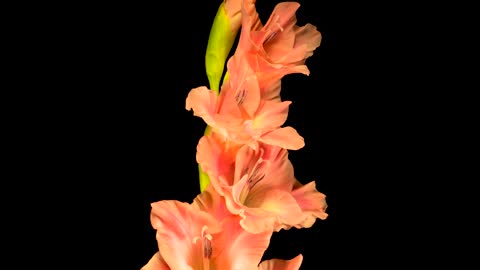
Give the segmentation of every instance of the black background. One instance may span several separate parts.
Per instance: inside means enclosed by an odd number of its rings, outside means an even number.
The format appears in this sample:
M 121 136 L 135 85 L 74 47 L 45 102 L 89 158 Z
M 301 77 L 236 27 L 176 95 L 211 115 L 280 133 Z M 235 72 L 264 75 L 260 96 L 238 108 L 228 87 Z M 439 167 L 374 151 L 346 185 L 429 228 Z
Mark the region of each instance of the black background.
M 64 245 L 76 247 L 63 249 L 58 256 L 77 265 L 93 265 L 110 269 L 140 269 L 157 250 L 155 233 L 150 224 L 150 203 L 161 200 L 177 200 L 190 203 L 199 192 L 197 165 L 195 159 L 196 145 L 205 128 L 204 121 L 185 109 L 185 99 L 192 88 L 208 84 L 204 66 L 204 57 L 210 28 L 220 1 L 187 1 L 143 4 L 139 3 L 83 4 L 66 8 L 53 23 L 49 32 L 57 42 L 49 45 L 56 58 L 51 60 L 56 66 L 52 86 L 61 90 L 50 96 L 56 105 L 46 109 L 51 117 L 43 123 L 59 131 L 48 135 L 52 145 L 41 145 L 56 157 L 43 170 L 54 168 L 51 179 L 62 179 L 54 184 L 57 195 L 51 205 L 62 205 L 51 217 L 60 220 L 48 229 L 54 234 L 65 231 L 60 250 Z M 318 220 L 312 228 L 275 232 L 264 258 L 290 259 L 301 253 L 305 257 L 301 269 L 343 269 L 353 264 L 357 267 L 398 265 L 399 261 L 386 259 L 395 254 L 390 243 L 400 234 L 385 230 L 389 208 L 382 208 L 392 189 L 391 183 L 400 177 L 401 171 L 388 170 L 391 165 L 388 155 L 402 147 L 402 141 L 389 141 L 391 134 L 403 132 L 390 125 L 399 115 L 385 113 L 396 103 L 394 94 L 378 91 L 379 87 L 400 87 L 388 81 L 390 66 L 383 64 L 395 57 L 388 52 L 378 54 L 386 40 L 378 37 L 379 31 L 371 27 L 368 8 L 329 1 L 301 0 L 297 15 L 298 25 L 313 23 L 322 34 L 322 44 L 307 61 L 311 75 L 292 74 L 282 78 L 282 99 L 292 101 L 286 125 L 294 127 L 305 139 L 306 147 L 289 153 L 297 177 L 303 184 L 315 180 L 319 191 L 327 195 L 329 217 L 325 220 Z M 264 23 L 279 0 L 258 0 L 256 6 Z M 388 178 L 390 185 L 378 180 Z

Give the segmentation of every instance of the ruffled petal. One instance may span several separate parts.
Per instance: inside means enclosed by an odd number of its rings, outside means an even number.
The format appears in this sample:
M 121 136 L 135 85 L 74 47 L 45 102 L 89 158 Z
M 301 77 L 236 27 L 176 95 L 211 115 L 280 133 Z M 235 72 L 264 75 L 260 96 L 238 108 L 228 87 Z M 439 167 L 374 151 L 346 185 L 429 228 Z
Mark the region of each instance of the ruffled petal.
M 288 260 L 278 259 L 274 259 L 263 261 L 259 266 L 259 270 L 298 270 L 300 267 L 303 260 L 303 256 L 304 255 L 300 254 L 295 257 L 295 258 Z
M 227 217 L 232 215 L 226 207 L 225 198 L 220 194 L 216 191 L 212 185 L 208 185 L 204 191 L 200 194 L 196 196 L 192 203 L 192 206 L 197 208 L 198 210 L 207 212 L 216 218 L 216 220 L 220 223 Z
M 229 80 L 228 82 L 230 94 L 224 97 L 235 101 L 230 103 L 239 108 L 243 114 L 243 117 L 252 117 L 256 111 L 260 103 L 261 93 L 257 76 L 250 66 L 246 59 L 240 55 L 236 55 L 228 61 L 227 66 L 229 73 Z
M 282 55 L 288 54 L 294 45 L 295 43 L 295 36 L 292 30 L 297 20 L 295 14 L 300 5 L 298 2 L 281 2 L 275 6 L 275 7 L 267 22 L 261 31 L 264 35 L 262 42 L 265 50 L 268 54 L 269 58 L 276 62 L 284 56 Z
M 217 269 L 248 270 L 257 270 L 262 257 L 270 242 L 272 231 L 266 231 L 256 234 L 249 233 L 242 228 L 239 223 L 239 217 L 235 216 L 228 219 L 224 222 L 223 233 L 219 236 L 214 236 L 216 240 L 215 244 L 218 246 L 223 248 L 217 256 L 216 259 L 216 263 Z
M 141 270 L 171 270 L 161 256 L 159 252 L 156 252 L 152 257 L 148 262 L 148 263 L 141 268 Z
M 189 93 L 186 100 L 186 110 L 193 110 L 195 116 L 201 117 L 208 125 L 213 126 L 215 125 L 214 118 L 215 111 L 216 109 L 217 95 L 206 87 L 202 86 L 192 89 Z
M 197 162 L 201 165 L 203 171 L 207 173 L 212 177 L 217 177 L 221 175 L 228 175 L 232 171 L 238 146 L 225 140 L 226 139 L 213 132 L 212 134 L 204 136 L 200 139 L 197 145 L 196 158 Z
M 260 141 L 267 144 L 279 146 L 283 148 L 293 150 L 297 150 L 301 148 L 305 145 L 303 137 L 299 135 L 295 129 L 291 127 L 285 127 L 276 129 L 263 135 L 259 140 Z
M 259 130 L 257 129 L 266 130 L 270 130 L 275 129 L 279 127 L 284 124 L 287 118 L 288 114 L 289 105 L 291 104 L 291 101 L 278 102 L 264 101 L 259 111 L 256 115 L 254 119 L 250 128 L 254 130 Z
M 322 38 L 321 34 L 314 25 L 306 24 L 305 26 L 299 27 L 295 27 L 295 45 L 294 49 L 290 53 L 290 61 L 293 62 L 302 61 L 307 58 L 313 55 L 313 51 L 320 46 Z M 298 55 L 298 57 L 293 57 L 294 55 Z
M 328 214 L 325 212 L 327 208 L 326 197 L 325 195 L 317 190 L 315 181 L 311 181 L 311 182 L 298 188 L 293 190 L 292 193 L 293 196 L 302 210 L 303 214 L 303 221 L 295 226 L 301 228 L 308 228 L 312 226 L 316 220 L 318 218 L 323 220 L 327 218 Z
M 251 209 L 260 209 L 268 214 L 264 215 L 267 219 L 272 216 L 275 217 L 271 225 L 273 230 L 278 231 L 283 228 L 295 225 L 302 221 L 302 211 L 297 202 L 290 192 L 277 189 L 269 190 L 267 194 L 253 194 L 249 196 L 246 204 L 251 206 L 245 210 L 245 217 L 241 224 L 243 225 L 244 229 L 255 233 L 258 232 L 256 223 L 263 223 L 262 216 L 256 216 L 254 211 L 250 213 Z

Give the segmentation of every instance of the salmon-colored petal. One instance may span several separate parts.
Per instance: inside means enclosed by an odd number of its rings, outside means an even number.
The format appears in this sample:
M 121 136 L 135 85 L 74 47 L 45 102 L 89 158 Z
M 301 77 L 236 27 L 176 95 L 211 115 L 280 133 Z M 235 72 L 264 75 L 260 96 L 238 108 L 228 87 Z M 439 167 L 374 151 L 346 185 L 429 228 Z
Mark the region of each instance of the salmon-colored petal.
M 302 213 L 295 200 L 290 194 L 296 181 L 293 172 L 293 167 L 288 158 L 288 151 L 283 148 L 266 144 L 260 144 L 259 149 L 255 150 L 246 145 L 238 151 L 236 159 L 233 185 L 223 188 L 222 193 L 225 197 L 227 208 L 233 214 L 242 216 L 242 225 L 248 232 L 257 233 L 269 229 L 273 229 L 278 230 L 284 227 L 292 226 L 302 221 Z
M 244 201 L 248 194 L 248 190 L 244 188 L 248 179 L 246 175 L 239 181 L 234 186 L 226 188 L 225 196 L 225 200 L 227 208 L 232 214 L 238 215 L 242 218 L 240 222 L 241 226 L 247 231 L 251 233 L 256 233 L 273 230 L 278 219 L 275 213 L 269 212 L 268 210 L 261 208 L 262 199 L 269 196 L 266 194 L 261 194 L 261 196 L 257 196 L 256 200 L 252 200 L 252 204 L 256 204 L 261 207 L 256 207 L 252 205 L 245 205 Z
M 303 58 L 307 58 L 313 55 L 313 51 L 320 46 L 322 38 L 321 33 L 317 30 L 316 26 L 310 24 L 306 24 L 305 26 L 300 27 L 296 26 L 294 29 L 296 38 L 295 39 L 295 47 L 294 49 L 295 53 L 290 54 L 293 55 L 298 51 L 303 51 Z M 291 56 L 291 61 L 293 62 L 302 61 L 302 57 L 299 52 L 299 57 L 295 58 Z
M 244 117 L 252 117 L 258 107 L 260 102 L 261 94 L 258 81 L 257 76 L 250 66 L 245 57 L 241 57 L 241 55 L 237 55 L 229 60 L 226 67 L 230 70 L 228 83 L 231 91 L 230 95 L 224 97 L 233 100 L 236 107 L 237 105 L 244 115 Z
M 248 48 L 254 44 L 251 44 L 250 35 L 251 32 L 262 28 L 263 25 L 256 10 L 255 4 L 256 0 L 244 0 L 241 10 L 242 14 L 242 23 L 241 32 L 238 45 L 237 50 L 242 50 Z
M 281 74 L 285 75 L 295 73 L 300 73 L 306 75 L 310 75 L 310 71 L 306 65 L 302 64 L 298 64 L 298 65 L 291 66 L 289 69 L 285 69 L 283 73 Z
M 247 77 L 245 79 L 243 86 L 240 87 L 235 94 L 235 98 L 238 104 L 244 112 L 247 117 L 252 117 L 257 110 L 260 103 L 261 92 L 260 91 L 259 86 L 256 75 L 252 73 Z
M 293 196 L 302 210 L 303 214 L 303 221 L 299 224 L 296 225 L 296 227 L 300 227 L 307 228 L 312 226 L 318 217 L 323 220 L 327 218 L 329 215 L 325 212 L 327 208 L 326 197 L 325 195 L 317 190 L 315 181 L 311 181 L 311 182 L 307 184 L 293 190 L 292 193 Z
M 141 270 L 171 270 L 169 266 L 166 263 L 161 256 L 159 252 L 156 252 L 152 257 L 148 262 L 148 263 L 141 268 Z
M 263 144 L 261 149 L 264 151 L 261 157 L 262 170 L 258 172 L 255 177 L 259 178 L 262 177 L 260 181 L 258 181 L 252 189 L 252 192 L 262 193 L 264 189 L 279 189 L 289 191 L 291 191 L 295 182 L 293 166 L 288 158 L 288 151 L 284 148 Z
M 221 237 L 216 237 L 217 240 L 215 244 L 223 248 L 217 256 L 216 259 L 216 269 L 249 270 L 257 270 L 262 257 L 270 242 L 272 231 L 266 231 L 256 234 L 249 233 L 242 228 L 239 223 L 239 217 L 235 216 L 227 219 L 224 223 L 224 229 Z
M 247 173 L 240 178 L 241 179 L 236 180 L 234 185 L 225 188 L 225 193 L 226 203 L 227 207 L 232 214 L 239 215 L 243 211 L 246 206 L 244 205 L 244 201 L 248 193 L 248 189 L 245 188 L 249 179 Z
M 206 211 L 215 216 L 222 225 L 222 231 L 213 235 L 212 246 L 212 262 L 216 269 L 256 269 L 269 243 L 272 231 L 267 229 L 263 230 L 262 233 L 254 234 L 249 233 L 240 226 L 240 216 L 231 214 L 226 208 L 225 198 L 221 196 L 214 190 L 212 186 L 208 186 L 201 194 L 196 197 L 192 205 L 202 211 Z
M 202 136 L 199 141 L 196 148 L 196 159 L 197 163 L 201 166 L 202 171 L 212 176 L 217 176 L 222 170 L 222 163 L 218 164 L 219 162 L 219 158 L 222 154 L 222 150 L 219 145 L 211 142 L 211 137 L 207 136 Z
M 269 215 L 276 217 L 272 225 L 274 230 L 277 231 L 285 227 L 284 225 L 290 226 L 298 224 L 302 219 L 302 211 L 297 202 L 290 192 L 277 189 L 268 191 L 266 195 L 255 194 L 251 195 L 246 203 L 251 206 L 250 208 L 245 210 L 245 217 L 241 224 L 242 224 L 245 230 L 253 232 L 257 232 L 252 228 L 255 228 L 255 223 L 259 222 L 254 215 L 249 215 L 249 209 L 253 209 L 258 208 L 269 213 Z
M 207 212 L 216 218 L 218 222 L 222 222 L 224 218 L 230 216 L 231 214 L 226 207 L 225 199 L 222 195 L 218 193 L 212 185 L 208 185 L 205 189 L 201 194 L 197 195 L 192 203 L 192 205 L 201 211 Z
M 189 93 L 186 100 L 186 110 L 193 110 L 195 116 L 201 117 L 207 124 L 211 126 L 215 125 L 214 118 L 213 118 L 215 113 L 217 98 L 216 94 L 204 86 L 203 86 L 192 89 Z
M 263 135 L 259 140 L 260 141 L 267 144 L 279 146 L 283 148 L 293 150 L 297 150 L 301 148 L 305 145 L 303 137 L 300 136 L 294 128 L 290 127 L 285 127 L 276 129 Z
M 233 185 L 234 178 L 233 176 L 234 172 L 235 160 L 238 151 L 237 149 L 242 146 L 231 141 L 213 131 L 210 135 L 203 136 L 199 141 L 197 148 L 196 158 L 202 169 L 205 172 L 209 175 L 211 185 L 223 196 L 223 186 L 229 186 Z
M 260 93 L 262 94 L 261 98 L 262 100 L 271 101 L 277 101 L 277 102 L 281 101 L 280 93 L 281 89 L 281 82 L 280 78 L 275 77 L 271 79 L 265 78 L 267 76 L 262 76 L 257 73 L 258 76 L 264 78 L 261 81 L 259 78 L 259 86 L 262 92 Z
M 250 128 L 255 130 L 256 129 L 261 129 L 268 130 L 275 129 L 279 127 L 284 124 L 287 118 L 288 114 L 289 105 L 291 104 L 291 101 L 276 102 L 274 101 L 264 101 L 261 107 L 255 117 Z
M 269 189 L 273 188 L 277 188 L 290 191 L 295 183 L 292 165 L 288 158 L 288 152 L 286 149 L 276 146 L 265 144 L 259 144 L 257 151 L 247 146 L 243 146 L 238 152 L 236 156 L 234 178 L 235 176 L 234 185 L 238 188 L 244 189 L 250 192 L 255 191 L 260 194 Z M 241 178 L 247 177 L 245 181 L 246 187 L 238 183 Z
M 173 269 L 191 269 L 191 267 L 200 263 L 198 260 L 201 259 L 201 249 L 195 245 L 194 239 L 203 235 L 206 227 L 209 233 L 215 233 L 220 232 L 221 228 L 216 219 L 208 213 L 200 211 L 189 204 L 172 200 L 166 200 L 152 203 L 151 222 L 154 229 L 156 229 L 156 237 L 159 249 L 159 253 L 166 263 Z
M 310 24 L 300 27 L 296 25 L 297 21 L 295 13 L 299 7 L 299 4 L 295 2 L 280 2 L 274 9 L 265 26 L 262 25 L 254 8 L 254 1 L 246 3 L 243 11 L 242 32 L 240 36 L 239 44 L 235 53 L 232 58 L 240 57 L 248 62 L 250 67 L 254 70 L 258 77 L 258 82 L 261 90 L 263 85 L 269 85 L 274 81 L 280 80 L 283 76 L 293 73 L 301 73 L 309 76 L 310 71 L 305 64 L 306 59 L 312 55 L 314 50 L 320 45 L 321 39 L 321 34 L 317 31 L 316 27 Z
M 306 75 L 310 74 L 308 67 L 303 63 L 306 61 L 300 61 L 302 62 L 292 64 L 287 62 L 283 63 L 273 63 L 265 59 L 259 59 L 258 64 L 260 70 L 262 70 L 261 77 L 259 79 L 261 86 L 265 80 L 269 81 L 281 79 L 283 76 L 294 73 L 300 73 Z
M 267 53 L 270 65 L 281 63 L 291 69 L 296 65 L 300 65 L 304 64 L 306 59 L 313 55 L 313 51 L 320 46 L 321 40 L 321 33 L 317 31 L 316 27 L 310 24 L 300 27 L 295 25 L 287 32 L 282 32 L 275 40 L 264 46 Z M 295 40 L 292 47 L 288 44 L 292 42 L 291 39 Z
M 281 64 L 289 71 L 283 74 L 293 73 L 297 71 L 295 65 L 303 65 L 306 59 L 312 55 L 314 50 L 320 46 L 321 38 L 321 34 L 317 31 L 316 27 L 310 24 L 300 27 L 296 25 L 296 20 L 295 13 L 299 6 L 299 3 L 283 2 L 276 6 L 268 22 L 262 30 L 267 36 L 268 41 L 263 42 L 263 47 L 267 56 L 264 58 L 272 64 L 270 65 Z M 306 66 L 301 69 L 308 73 Z M 276 28 L 280 29 L 275 31 Z
M 249 173 L 248 169 L 252 169 L 252 168 L 256 162 L 260 155 L 260 151 L 256 151 L 250 147 L 244 146 L 240 148 L 236 154 L 235 158 L 234 177 L 234 183 L 232 183 L 232 185 L 240 180 L 245 175 Z
M 320 46 L 321 40 L 321 33 L 317 31 L 315 26 L 308 24 L 302 27 L 294 26 L 295 31 L 291 33 L 291 36 L 295 38 L 295 45 L 292 47 L 286 47 L 286 42 L 277 42 L 268 47 L 268 53 L 270 61 L 269 66 L 274 66 L 275 63 L 282 63 L 287 67 L 282 70 L 281 74 L 286 75 L 292 73 L 301 73 L 309 76 L 310 72 L 305 64 L 306 59 L 313 55 L 313 51 Z
M 295 34 L 292 32 L 296 22 L 296 18 L 295 13 L 301 4 L 294 2 L 283 2 L 276 5 L 267 22 L 261 31 L 264 35 L 262 42 L 264 49 L 268 52 L 268 56 L 275 62 L 279 62 L 274 60 L 282 57 L 283 55 L 288 54 L 295 43 Z
M 228 175 L 231 170 L 232 172 L 232 167 L 234 164 L 236 152 L 238 147 L 232 143 L 225 141 L 225 138 L 220 137 L 217 133 L 211 133 L 213 134 L 203 136 L 199 141 L 197 145 L 196 152 L 196 158 L 197 162 L 201 165 L 203 171 L 207 173 L 212 177 L 217 177 L 221 175 Z
M 285 31 L 285 28 L 289 27 L 289 25 L 293 26 L 296 22 L 296 11 L 299 9 L 300 5 L 298 2 L 279 2 L 274 8 L 267 22 L 263 27 L 262 31 L 267 32 L 277 32 L 277 30 L 281 32 Z
M 263 261 L 259 266 L 259 270 L 298 270 L 300 267 L 303 260 L 303 256 L 304 255 L 300 254 L 295 257 L 295 258 L 288 260 L 278 259 L 274 259 Z
M 239 107 L 237 102 L 236 95 L 239 96 L 238 89 L 242 86 L 244 76 L 242 74 L 238 74 L 245 70 L 245 67 L 234 72 L 229 72 L 229 78 L 222 86 L 219 96 L 218 100 L 217 113 L 220 115 L 224 115 L 241 118 L 242 117 L 242 113 Z M 232 59 L 227 62 L 230 63 L 235 59 Z M 231 78 L 231 74 L 233 74 L 233 79 Z
M 264 188 L 255 188 L 248 192 L 247 175 L 246 175 L 232 187 L 229 192 L 225 192 L 226 205 L 228 210 L 233 213 L 242 217 L 240 224 L 247 231 L 251 233 L 258 233 L 267 230 L 279 230 L 284 227 L 284 223 L 291 224 L 286 226 L 292 226 L 302 221 L 302 212 L 297 203 L 289 191 L 274 189 L 265 185 Z

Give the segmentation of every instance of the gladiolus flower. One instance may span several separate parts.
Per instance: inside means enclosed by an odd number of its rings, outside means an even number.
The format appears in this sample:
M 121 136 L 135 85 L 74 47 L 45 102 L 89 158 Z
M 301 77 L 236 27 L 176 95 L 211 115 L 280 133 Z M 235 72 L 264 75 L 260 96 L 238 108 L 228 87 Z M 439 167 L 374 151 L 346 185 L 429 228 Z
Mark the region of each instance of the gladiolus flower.
M 255 8 L 255 1 L 251 0 L 244 0 L 244 4 L 242 7 L 242 28 L 238 46 L 232 58 L 241 58 L 246 60 L 251 68 L 256 72 L 259 79 L 261 88 L 266 88 L 263 83 L 275 81 L 287 74 L 296 73 L 302 73 L 309 76 L 309 71 L 305 63 L 306 59 L 312 55 L 314 50 L 321 45 L 321 35 L 313 25 L 307 24 L 301 27 L 296 25 L 297 20 L 295 13 L 301 4 L 294 2 L 284 2 L 277 4 L 264 27 Z M 236 73 L 233 70 L 229 70 L 230 73 Z
M 231 213 L 242 217 L 240 223 L 245 230 L 254 233 L 271 230 L 279 231 L 281 229 L 311 227 L 317 218 L 324 219 L 328 216 L 325 212 L 327 207 L 325 195 L 316 190 L 314 180 L 306 185 L 301 184 L 294 176 L 293 166 L 288 158 L 288 151 L 280 147 L 263 144 L 256 150 L 245 145 L 240 147 L 233 157 L 233 148 L 222 141 L 220 136 L 211 135 L 201 138 L 197 147 L 197 161 L 205 172 L 209 174 L 211 182 L 210 183 L 221 196 L 225 196 L 226 207 Z
M 222 135 L 226 139 L 238 144 L 247 144 L 256 150 L 258 142 L 279 146 L 283 148 L 294 150 L 301 149 L 304 145 L 304 140 L 293 127 L 282 127 L 287 118 L 290 101 L 276 102 L 277 101 L 260 100 L 258 89 L 252 84 L 241 93 L 234 93 L 226 85 L 222 90 L 219 97 L 214 93 L 205 87 L 199 87 L 191 90 L 186 100 L 186 109 L 189 110 L 193 109 L 195 115 L 200 117 L 212 128 L 212 132 L 216 132 Z M 249 94 L 245 94 L 248 90 Z M 254 95 L 256 91 L 258 95 Z
M 222 211 L 222 205 L 226 204 L 219 195 L 208 188 L 190 204 L 184 203 L 172 200 L 160 201 L 152 204 L 151 221 L 153 226 L 156 230 L 156 234 L 159 250 L 141 270 L 209 270 L 236 269 L 257 270 L 262 257 L 269 244 L 272 231 L 255 234 L 243 230 L 239 223 L 239 217 L 231 214 L 227 211 Z

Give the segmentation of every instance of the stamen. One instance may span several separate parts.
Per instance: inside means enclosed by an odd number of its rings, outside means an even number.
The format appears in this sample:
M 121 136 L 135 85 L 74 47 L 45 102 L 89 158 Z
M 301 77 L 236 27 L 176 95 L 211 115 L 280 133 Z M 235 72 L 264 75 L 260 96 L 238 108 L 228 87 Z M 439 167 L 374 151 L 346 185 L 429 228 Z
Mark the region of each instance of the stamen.
M 213 249 L 212 248 L 211 241 L 205 237 L 203 240 L 204 240 L 203 255 L 204 258 L 209 259 L 211 258 Z
M 282 31 L 283 33 L 284 29 L 278 21 L 279 21 L 280 17 L 278 14 L 275 19 L 276 20 L 275 24 L 278 28 L 278 30 L 274 31 L 273 31 L 268 35 L 263 43 L 264 45 L 268 43 L 271 39 L 275 37 L 278 32 L 279 29 L 281 33 Z
M 264 172 L 264 163 L 262 159 L 260 158 L 255 165 L 252 172 L 250 174 L 239 196 L 240 202 L 244 203 L 248 195 L 249 191 L 251 191 L 254 186 L 264 178 L 266 174 Z M 245 173 L 241 174 L 245 176 Z
M 253 185 L 259 181 L 264 178 L 265 174 L 264 172 L 260 177 L 259 174 L 263 170 L 265 166 L 264 166 L 265 164 L 261 158 L 260 158 L 255 165 L 255 166 L 249 178 L 248 183 L 252 185 L 250 185 L 250 190 L 253 186 Z
M 262 176 L 257 179 L 259 180 L 257 180 L 252 184 L 251 184 L 249 189 L 251 189 L 249 190 L 253 189 L 253 187 L 265 177 L 265 174 L 262 175 Z
M 211 241 L 213 238 L 210 234 L 206 233 L 207 227 L 208 226 L 203 226 L 202 230 L 203 248 L 203 257 L 206 259 L 210 259 L 212 255 L 213 250 Z
M 285 31 L 284 30 L 282 26 L 277 22 L 276 24 L 281 32 Z
M 241 105 L 244 101 L 247 95 L 247 90 L 245 89 L 241 89 L 243 90 L 237 91 L 237 93 L 235 95 L 235 99 L 237 103 L 237 105 Z
M 278 32 L 273 32 L 269 34 L 263 43 L 264 45 L 268 43 L 277 33 Z

